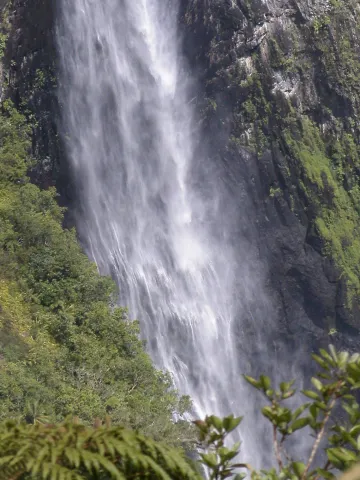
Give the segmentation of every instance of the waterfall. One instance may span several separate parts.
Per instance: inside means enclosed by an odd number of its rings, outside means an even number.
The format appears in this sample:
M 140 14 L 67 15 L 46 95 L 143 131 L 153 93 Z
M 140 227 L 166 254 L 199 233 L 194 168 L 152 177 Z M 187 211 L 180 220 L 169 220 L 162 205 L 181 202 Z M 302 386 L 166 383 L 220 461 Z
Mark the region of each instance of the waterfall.
M 132 318 L 139 318 L 142 335 L 147 341 L 147 348 L 157 366 L 170 372 L 179 391 L 192 397 L 196 418 L 212 413 L 220 415 L 252 412 L 253 402 L 240 374 L 249 370 L 249 351 L 260 339 L 266 320 L 256 317 L 255 306 L 265 302 L 260 283 L 261 269 L 258 264 L 251 239 L 241 238 L 241 229 L 238 224 L 248 206 L 245 197 L 242 204 L 244 211 L 240 216 L 227 188 L 225 168 L 209 159 L 196 118 L 196 101 L 192 97 L 192 81 L 181 52 L 181 37 L 178 28 L 178 0 L 61 0 L 58 40 L 62 70 L 60 96 L 63 113 L 63 132 L 77 190 L 78 203 L 77 224 L 87 252 L 96 262 L 101 273 L 113 275 L 119 285 L 120 303 L 128 306 Z M 258 449 L 254 425 L 249 424 L 243 431 L 245 455 Z

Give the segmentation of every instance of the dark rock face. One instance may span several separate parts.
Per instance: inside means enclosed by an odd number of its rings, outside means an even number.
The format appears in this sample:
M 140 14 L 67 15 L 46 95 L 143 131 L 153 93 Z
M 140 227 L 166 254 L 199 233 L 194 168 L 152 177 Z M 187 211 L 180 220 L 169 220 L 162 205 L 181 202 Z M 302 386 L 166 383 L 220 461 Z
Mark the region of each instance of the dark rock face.
M 184 32 L 184 49 L 191 69 L 198 80 L 197 98 L 204 136 L 208 141 L 213 161 L 221 163 L 228 175 L 227 181 L 238 209 L 243 208 L 239 185 L 247 191 L 250 228 L 256 231 L 259 257 L 268 267 L 268 287 L 282 333 L 309 339 L 309 344 L 336 342 L 350 346 L 357 345 L 360 320 L 358 301 L 360 290 L 360 244 L 358 249 L 360 190 L 359 180 L 360 164 L 359 138 L 360 88 L 359 6 L 355 0 L 311 0 L 181 0 L 181 20 Z M 33 151 L 37 163 L 32 175 L 35 181 L 45 187 L 56 184 L 61 194 L 62 202 L 69 205 L 74 196 L 65 155 L 57 131 L 57 119 L 61 107 L 56 96 L 57 74 L 54 26 L 56 10 L 56 0 L 5 0 L 0 3 L 2 16 L 7 16 L 11 27 L 3 68 L 8 72 L 6 91 L 34 122 Z
M 332 2 L 296 0 L 247 1 L 239 0 L 182 0 L 182 11 L 185 53 L 198 79 L 199 87 L 198 98 L 204 135 L 209 139 L 212 155 L 230 167 L 234 184 L 241 178 L 245 184 L 252 203 L 253 222 L 257 229 L 259 255 L 268 266 L 269 295 L 273 298 L 279 320 L 287 334 L 308 336 L 318 344 L 339 343 L 351 348 L 358 344 L 360 321 L 358 302 L 359 258 L 348 253 L 357 247 L 357 234 L 360 224 L 356 191 L 359 187 L 359 102 L 360 54 L 359 5 L 354 1 Z
M 19 109 L 26 115 L 33 128 L 32 155 L 35 161 L 30 173 L 32 180 L 43 188 L 56 185 L 60 196 L 60 202 L 66 206 L 70 205 L 73 198 L 73 188 L 64 149 L 58 129 L 61 106 L 58 101 L 57 90 L 58 77 L 57 68 L 57 54 L 55 30 L 56 12 L 56 0 L 4 0 L 0 6 L 3 25 L 8 24 L 7 32 L 8 40 L 3 60 L 4 78 L 3 86 L 4 90 L 4 95 L 11 98 Z M 73 224 L 68 213 L 66 217 L 69 224 Z
M 37 0 L 33 1 L 14 0 L 8 4 L 6 15 L 10 23 L 9 39 L 5 59 L 5 65 L 9 72 L 8 95 L 14 100 L 16 104 L 24 109 L 31 118 L 34 130 L 33 154 L 39 162 L 37 174 L 42 177 L 37 180 L 46 186 L 52 183 L 52 177 L 56 160 L 59 156 L 56 138 L 56 125 L 54 113 L 56 108 L 56 73 L 55 62 L 56 56 L 54 42 L 54 14 L 52 1 Z

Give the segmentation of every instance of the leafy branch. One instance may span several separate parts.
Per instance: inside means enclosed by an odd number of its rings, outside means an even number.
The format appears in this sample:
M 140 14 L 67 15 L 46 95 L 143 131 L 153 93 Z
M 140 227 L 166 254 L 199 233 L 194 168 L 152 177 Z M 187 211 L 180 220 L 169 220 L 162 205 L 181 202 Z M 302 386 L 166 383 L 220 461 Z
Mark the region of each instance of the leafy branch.
M 286 401 L 295 395 L 294 381 L 280 383 L 277 388 L 273 387 L 269 377 L 262 375 L 257 379 L 244 375 L 245 380 L 262 394 L 269 403 L 262 408 L 262 414 L 272 425 L 273 438 L 272 439 L 277 466 L 268 471 L 262 470 L 258 472 L 250 468 L 248 464 L 225 462 L 219 453 L 228 432 L 218 417 L 207 417 L 204 422 L 195 422 L 200 431 L 200 438 L 206 438 L 211 452 L 203 454 L 201 458 L 204 465 L 211 470 L 211 479 L 217 480 L 234 475 L 238 468 L 245 468 L 251 471 L 251 479 L 256 480 L 264 479 L 271 480 L 316 480 L 320 478 L 335 479 L 334 470 L 345 471 L 360 461 L 360 409 L 354 394 L 360 387 L 360 354 L 351 355 L 347 352 L 337 352 L 332 345 L 328 351 L 321 349 L 319 355 L 312 355 L 320 370 L 311 380 L 313 388 L 300 393 L 312 401 L 305 402 L 295 409 L 286 406 Z M 308 458 L 296 459 L 289 457 L 285 450 L 288 439 L 296 432 L 305 428 L 310 429 L 315 439 Z M 327 459 L 322 466 L 319 458 L 320 448 L 323 443 Z M 234 458 L 239 456 L 239 447 L 237 443 L 229 452 L 229 457 Z M 340 423 L 335 413 L 340 405 L 345 414 Z M 242 420 L 231 417 L 234 425 Z M 243 478 L 246 474 L 240 473 L 237 478 Z

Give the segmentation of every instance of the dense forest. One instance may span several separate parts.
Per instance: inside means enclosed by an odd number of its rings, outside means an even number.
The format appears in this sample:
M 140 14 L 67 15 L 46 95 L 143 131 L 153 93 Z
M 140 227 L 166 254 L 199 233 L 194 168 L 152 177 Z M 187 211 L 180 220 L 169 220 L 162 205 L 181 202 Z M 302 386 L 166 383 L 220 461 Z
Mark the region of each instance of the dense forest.
M 274 453 L 270 468 L 258 470 L 247 458 L 243 461 L 239 442 L 231 445 L 230 434 L 242 423 L 242 417 L 228 416 L 222 419 L 213 415 L 193 422 L 197 430 L 198 442 L 192 446 L 192 452 L 170 446 L 122 426 L 112 426 L 110 416 L 105 417 L 105 423 L 100 418 L 95 419 L 93 426 L 84 426 L 76 416 L 58 425 L 46 423 L 40 417 L 31 424 L 10 420 L 0 424 L 0 477 L 7 480 L 21 478 L 78 480 L 147 478 L 164 480 L 177 479 L 199 480 L 204 477 L 213 480 L 231 478 L 242 480 L 249 474 L 252 480 L 317 480 L 321 478 L 335 480 L 337 473 L 347 471 L 341 480 L 355 480 L 359 478 L 360 439 L 360 408 L 356 398 L 356 392 L 360 387 L 360 355 L 337 351 L 331 344 L 328 351 L 320 349 L 319 355 L 312 355 L 319 371 L 311 378 L 312 388 L 300 391 L 306 402 L 300 403 L 294 380 L 275 385 L 268 376 L 261 375 L 258 380 L 247 375 L 243 378 L 265 397 L 266 403 L 261 412 L 270 425 L 266 432 Z M 311 433 L 307 442 L 308 448 L 304 449 L 299 442 L 298 431 L 305 435 Z M 257 452 L 257 463 L 270 453 L 265 450 Z M 297 404 L 288 403 L 296 396 Z
M 294 347 L 299 337 L 311 351 L 332 341 L 351 352 L 339 352 L 332 347 L 313 357 L 322 371 L 312 377 L 313 389 L 303 390 L 307 403 L 290 404 L 296 393 L 292 381 L 273 386 L 268 376 L 238 378 L 259 390 L 267 402 L 261 409 L 268 426 L 273 468 L 260 471 L 241 457 L 241 446 L 228 439 L 242 418 L 209 416 L 190 423 L 191 399 L 176 392 L 170 373 L 156 369 L 140 336 L 139 324 L 118 301 L 119 293 L 113 279 L 99 274 L 96 266 L 84 253 L 71 215 L 77 200 L 57 126 L 62 106 L 57 97 L 58 79 L 54 41 L 54 3 L 49 0 L 0 0 L 1 17 L 0 36 L 1 75 L 0 150 L 0 480 L 141 478 L 162 479 L 200 479 L 208 472 L 210 479 L 243 478 L 246 470 L 253 479 L 331 479 L 355 466 L 354 480 L 360 477 L 356 465 L 360 458 L 360 414 L 357 392 L 360 386 L 359 331 L 360 254 L 359 245 L 360 154 L 359 145 L 359 6 L 352 0 L 332 0 L 326 7 L 316 0 L 311 8 L 301 0 L 292 5 L 275 0 L 273 7 L 259 1 L 180 1 L 185 55 L 203 87 L 197 97 L 200 124 L 212 148 L 214 160 L 231 165 L 231 177 L 238 188 L 237 166 L 256 206 L 255 224 L 269 264 L 269 289 L 281 321 L 274 336 Z M 309 453 L 294 454 L 291 449 L 300 434 L 309 437 Z M 260 346 L 249 343 L 244 348 L 255 367 Z
M 96 268 L 82 252 L 77 240 L 75 230 L 62 229 L 63 209 L 59 207 L 55 188 L 43 190 L 30 182 L 27 173 L 32 161 L 30 151 L 30 126 L 10 101 L 4 101 L 1 108 L 0 127 L 1 144 L 0 149 L 0 197 L 1 247 L 0 261 L 1 347 L 0 418 L 21 418 L 32 423 L 36 418 L 45 417 L 52 421 L 64 419 L 69 414 L 78 416 L 85 422 L 109 413 L 115 422 L 138 429 L 154 437 L 176 443 L 187 433 L 186 424 L 172 422 L 172 417 L 176 412 L 180 417 L 189 407 L 189 399 L 179 398 L 173 389 L 169 375 L 156 371 L 139 338 L 138 324 L 128 319 L 126 309 L 114 306 L 115 286 L 111 279 L 99 275 Z

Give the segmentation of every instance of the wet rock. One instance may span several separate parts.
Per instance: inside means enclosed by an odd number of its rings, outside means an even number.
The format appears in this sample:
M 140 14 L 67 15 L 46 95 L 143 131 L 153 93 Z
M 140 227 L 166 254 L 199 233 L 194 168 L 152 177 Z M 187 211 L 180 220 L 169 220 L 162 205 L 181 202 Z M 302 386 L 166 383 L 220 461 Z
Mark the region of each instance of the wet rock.
M 350 85 L 343 81 L 337 65 L 341 59 L 339 52 L 344 48 L 341 29 L 333 18 L 333 6 L 330 1 L 314 0 L 270 0 L 247 2 L 243 0 L 225 1 L 182 0 L 182 16 L 186 17 L 184 50 L 199 80 L 199 89 L 205 98 L 214 98 L 221 107 L 223 122 L 228 127 L 220 131 L 216 113 L 204 120 L 204 135 L 210 139 L 210 148 L 216 145 L 218 160 L 232 166 L 232 175 L 244 184 L 250 197 L 262 260 L 268 267 L 268 280 L 269 295 L 276 300 L 274 309 L 280 323 L 285 320 L 285 329 L 293 335 L 302 331 L 303 338 L 323 339 L 329 344 L 328 330 L 337 328 L 339 342 L 347 346 L 359 342 L 360 310 L 356 300 L 349 304 L 349 294 L 343 274 L 333 257 L 327 253 L 325 239 L 320 235 L 316 222 L 324 206 L 330 209 L 335 208 L 336 198 L 333 183 L 323 171 L 319 176 L 320 185 L 300 175 L 299 161 L 290 150 L 285 133 L 300 143 L 304 134 L 299 126 L 300 119 L 307 118 L 317 126 L 326 142 L 331 144 L 348 128 L 346 123 L 351 119 L 352 130 L 347 130 L 357 143 L 360 136 L 359 124 L 360 104 L 356 82 Z M 344 5 L 349 30 L 347 55 L 354 55 L 354 63 L 360 55 L 359 31 L 356 27 L 360 15 L 355 2 L 348 0 Z M 344 188 L 348 192 L 360 183 L 355 167 L 348 170 L 345 163 Z M 292 118 L 285 127 L 283 118 Z

